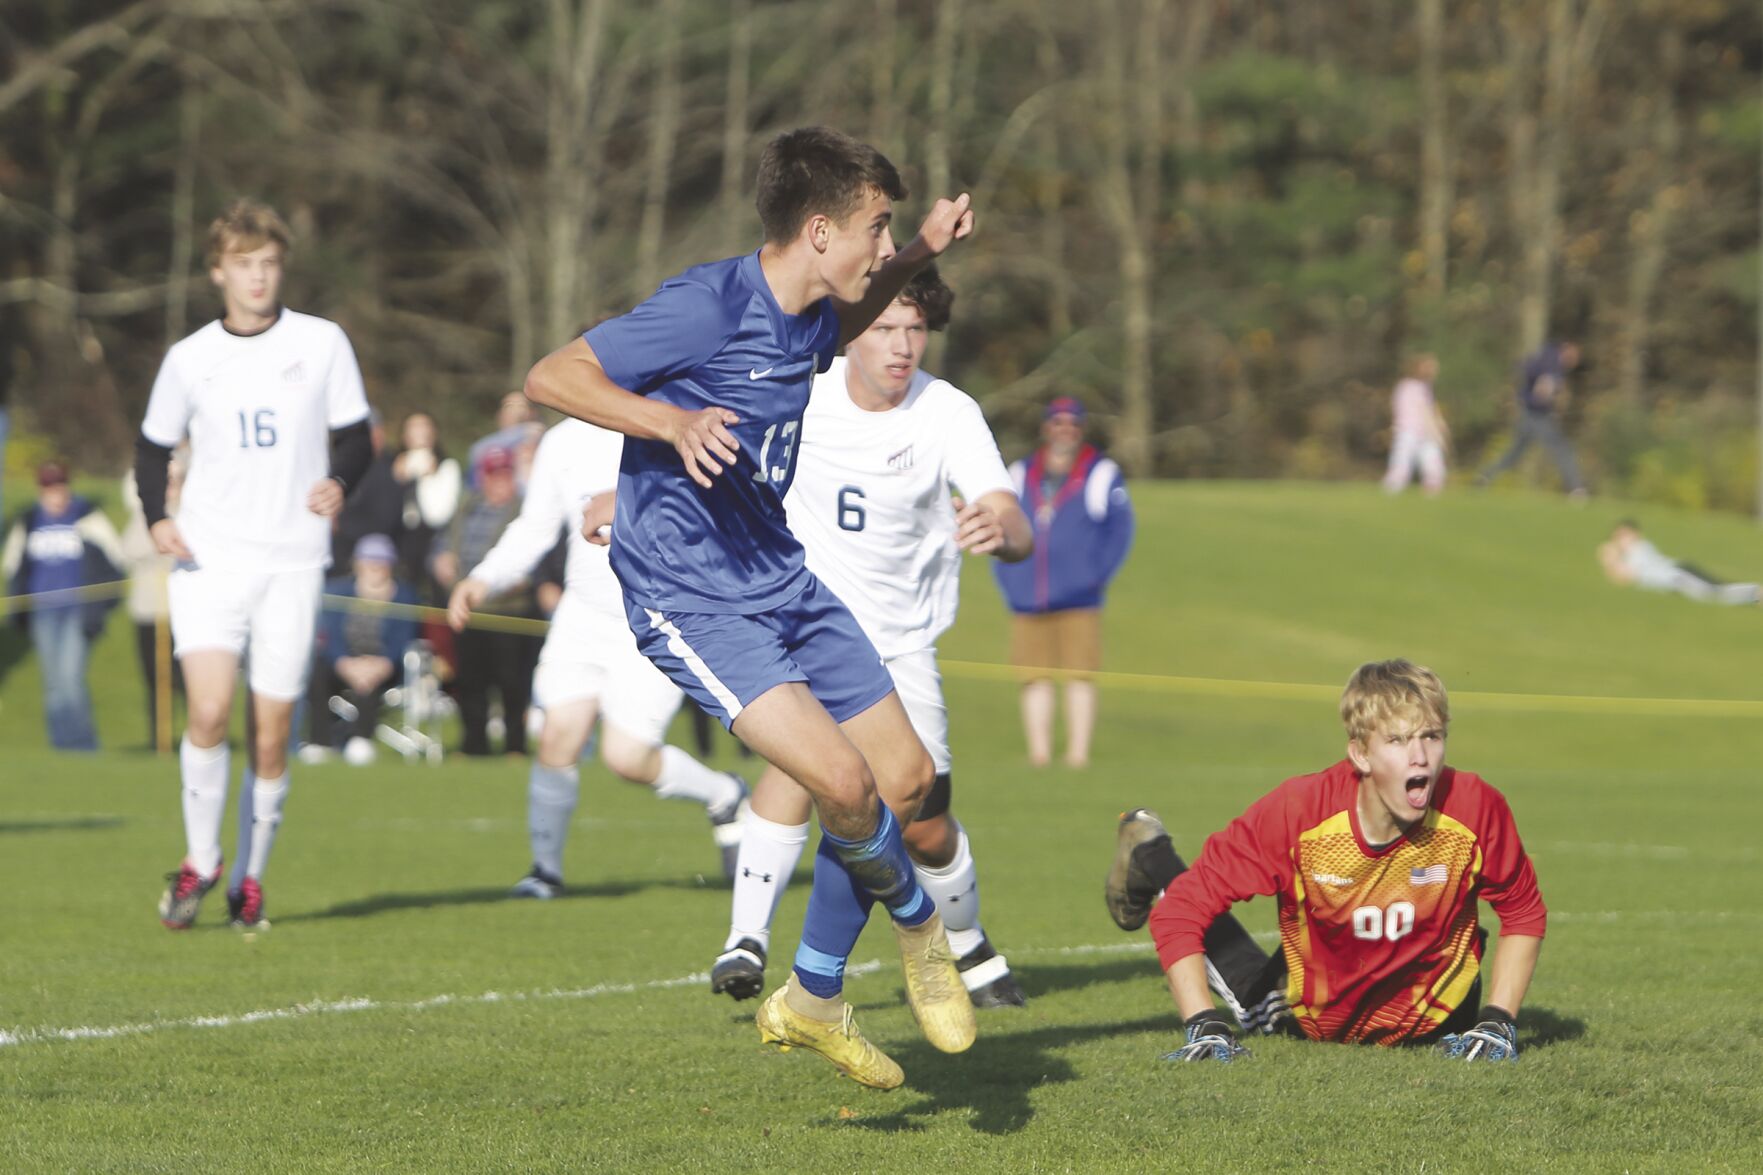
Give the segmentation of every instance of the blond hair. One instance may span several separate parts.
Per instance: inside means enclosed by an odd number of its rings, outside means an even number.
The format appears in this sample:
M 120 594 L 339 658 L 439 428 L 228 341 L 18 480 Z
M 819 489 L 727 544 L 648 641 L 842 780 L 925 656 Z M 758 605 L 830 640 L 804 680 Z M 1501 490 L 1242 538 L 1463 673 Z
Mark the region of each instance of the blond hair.
M 1443 731 L 1449 723 L 1449 703 L 1442 681 L 1432 670 L 1403 659 L 1364 663 L 1352 674 L 1341 696 L 1340 715 L 1351 740 L 1364 743 L 1370 735 L 1400 717 L 1418 717 L 1422 726 L 1435 726 Z
M 210 225 L 207 237 L 207 260 L 210 268 L 218 266 L 223 255 L 229 252 L 251 252 L 272 242 L 279 245 L 284 255 L 290 250 L 292 238 L 289 228 L 276 211 L 267 205 L 245 198 L 234 200 Z

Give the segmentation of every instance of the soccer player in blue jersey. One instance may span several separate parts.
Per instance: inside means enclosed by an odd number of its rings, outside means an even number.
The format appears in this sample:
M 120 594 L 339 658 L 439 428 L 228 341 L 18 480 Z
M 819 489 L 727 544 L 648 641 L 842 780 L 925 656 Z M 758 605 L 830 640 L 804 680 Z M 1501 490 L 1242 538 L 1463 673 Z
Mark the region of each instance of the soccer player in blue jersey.
M 931 787 L 934 771 L 875 648 L 840 601 L 805 568 L 802 548 L 787 527 L 784 505 L 812 379 L 891 302 L 912 275 L 973 230 L 968 197 L 937 201 L 914 240 L 892 256 L 891 205 L 907 193 L 893 165 L 875 149 L 831 129 L 811 127 L 785 133 L 768 144 L 759 163 L 757 204 L 766 241 L 755 253 L 687 269 L 628 314 L 601 324 L 538 362 L 526 380 L 533 401 L 625 434 L 610 558 L 623 587 L 632 628 L 645 655 L 746 744 L 811 791 L 823 828 L 802 940 L 790 978 L 764 1002 L 756 1018 L 763 1041 L 816 1051 L 861 1083 L 885 1090 L 904 1081 L 900 1067 L 861 1036 L 841 995 L 843 969 L 876 899 L 888 908 L 901 949 L 909 1003 L 928 1040 L 943 1051 L 962 1052 L 976 1038 L 975 1018 L 933 903 L 916 879 L 899 830 Z M 877 779 L 895 800 L 899 813 L 879 803 Z

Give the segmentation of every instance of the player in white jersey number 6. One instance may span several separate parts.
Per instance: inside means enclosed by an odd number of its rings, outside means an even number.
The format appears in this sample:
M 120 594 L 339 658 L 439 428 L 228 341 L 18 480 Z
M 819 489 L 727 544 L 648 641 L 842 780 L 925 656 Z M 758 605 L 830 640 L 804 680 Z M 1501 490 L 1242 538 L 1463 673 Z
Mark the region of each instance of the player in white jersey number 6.
M 918 370 L 930 331 L 946 327 L 954 295 L 932 266 L 921 271 L 829 370 L 815 378 L 801 432 L 797 471 L 785 503 L 790 528 L 804 546 L 808 568 L 842 600 L 882 656 L 914 728 L 935 763 L 935 783 L 903 834 L 921 884 L 938 906 L 964 982 L 976 1007 L 1021 1006 L 1024 994 L 980 926 L 977 874 L 967 835 L 950 812 L 951 772 L 947 717 L 934 645 L 955 618 L 962 551 L 1018 562 L 1032 552 L 1033 532 L 978 404 L 952 384 Z M 806 843 L 812 802 L 806 789 L 772 766 L 757 785 L 736 866 L 731 930 L 712 973 L 712 989 L 740 1000 L 761 993 L 772 914 Z
M 239 843 L 227 894 L 233 923 L 251 930 L 265 925 L 261 878 L 279 822 L 287 788 L 286 749 L 294 702 L 305 688 L 333 517 L 372 459 L 368 406 L 353 349 L 337 323 L 282 308 L 278 295 L 291 234 L 273 209 L 239 200 L 209 227 L 210 277 L 222 294 L 225 315 L 172 346 L 156 378 L 136 448 L 136 478 L 151 536 L 160 552 L 179 560 L 168 581 L 172 636 L 187 688 L 188 722 L 180 753 L 187 852 L 160 903 L 161 921 L 170 929 L 188 928 L 221 871 L 220 832 L 229 777 L 228 725 L 240 663 L 249 648 L 249 766 L 240 790 Z M 187 436 L 192 447 L 177 518 L 165 515 L 165 489 L 171 449 Z

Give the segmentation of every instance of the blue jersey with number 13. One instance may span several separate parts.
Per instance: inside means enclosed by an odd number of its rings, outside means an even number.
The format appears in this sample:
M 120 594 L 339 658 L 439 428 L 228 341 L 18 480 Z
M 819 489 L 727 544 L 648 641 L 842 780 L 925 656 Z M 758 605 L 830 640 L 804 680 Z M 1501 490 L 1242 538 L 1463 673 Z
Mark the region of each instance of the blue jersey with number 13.
M 841 326 L 830 299 L 822 299 L 800 315 L 785 314 L 774 300 L 755 253 L 687 269 L 626 315 L 604 322 L 583 335 L 608 375 L 619 386 L 688 410 L 722 406 L 739 416 L 730 430 L 741 444 L 737 460 L 704 489 L 691 480 L 676 449 L 664 442 L 628 439 L 623 450 L 610 561 L 628 597 L 645 607 L 662 611 L 752 614 L 769 610 L 801 592 L 808 579 L 801 546 L 788 529 L 783 501 L 793 476 L 800 429 L 814 375 L 828 367 L 837 349 Z

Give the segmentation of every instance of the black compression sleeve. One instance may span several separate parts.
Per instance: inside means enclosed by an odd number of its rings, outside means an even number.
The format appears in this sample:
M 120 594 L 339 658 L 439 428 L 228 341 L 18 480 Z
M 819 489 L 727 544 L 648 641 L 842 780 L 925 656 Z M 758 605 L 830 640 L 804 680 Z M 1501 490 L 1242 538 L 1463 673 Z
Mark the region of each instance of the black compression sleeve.
M 330 476 L 338 480 L 346 492 L 358 484 L 373 460 L 371 429 L 369 421 L 365 420 L 330 431 Z
M 169 466 L 173 450 L 152 441 L 143 434 L 136 438 L 134 470 L 137 492 L 141 502 L 146 523 L 150 527 L 166 517 L 166 502 Z

